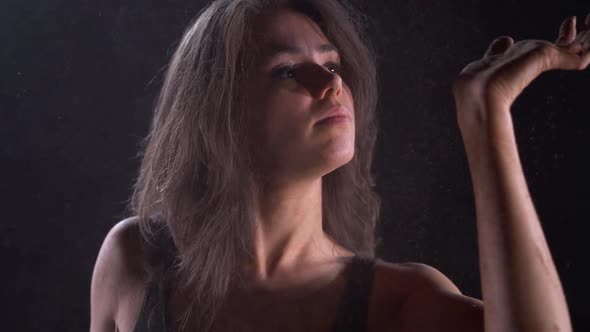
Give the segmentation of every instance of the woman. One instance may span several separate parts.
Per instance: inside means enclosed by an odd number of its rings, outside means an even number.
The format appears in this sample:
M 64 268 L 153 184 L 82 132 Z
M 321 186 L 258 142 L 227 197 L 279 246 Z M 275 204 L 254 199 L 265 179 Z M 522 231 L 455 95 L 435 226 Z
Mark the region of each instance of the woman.
M 527 188 L 518 156 L 509 108 L 521 91 L 543 71 L 558 69 L 584 70 L 590 62 L 590 16 L 586 19 L 583 32 L 577 35 L 575 17 L 564 20 L 556 43 L 534 40 L 515 42 L 508 36 L 493 41 L 483 58 L 471 63 L 459 74 L 453 85 L 459 127 L 465 144 L 475 194 L 483 301 L 464 296 L 448 278 L 432 267 L 417 263 L 390 263 L 375 258 L 374 228 L 380 209 L 370 170 L 375 137 L 376 74 L 374 58 L 362 35 L 362 15 L 335 0 L 218 0 L 209 5 L 188 28 L 172 59 L 155 112 L 131 206 L 133 216 L 120 222 L 108 233 L 97 258 L 91 289 L 91 331 L 275 331 L 571 331 L 571 326 L 563 291 Z

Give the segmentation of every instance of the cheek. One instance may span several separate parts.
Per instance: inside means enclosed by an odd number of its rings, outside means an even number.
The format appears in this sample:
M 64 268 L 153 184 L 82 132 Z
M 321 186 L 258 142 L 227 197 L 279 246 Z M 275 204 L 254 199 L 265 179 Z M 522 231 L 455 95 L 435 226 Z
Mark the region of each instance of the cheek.
M 354 98 L 353 98 L 351 90 L 349 89 L 347 85 L 344 85 L 344 91 L 345 97 L 344 95 L 345 102 L 344 102 L 349 109 L 352 113 L 354 119 L 356 119 L 356 112 L 354 102 Z
M 348 102 L 350 107 L 353 108 L 354 105 L 352 93 L 350 89 L 347 84 L 343 84 L 343 87 L 347 102 Z
M 306 124 L 309 120 L 309 114 L 305 113 L 305 105 L 302 105 L 300 100 L 293 98 L 287 94 L 275 94 L 269 93 L 264 101 L 260 102 L 257 110 L 257 121 L 253 124 L 258 132 L 260 138 L 270 144 L 278 143 L 276 141 L 286 143 L 291 140 L 298 139 L 303 133 Z

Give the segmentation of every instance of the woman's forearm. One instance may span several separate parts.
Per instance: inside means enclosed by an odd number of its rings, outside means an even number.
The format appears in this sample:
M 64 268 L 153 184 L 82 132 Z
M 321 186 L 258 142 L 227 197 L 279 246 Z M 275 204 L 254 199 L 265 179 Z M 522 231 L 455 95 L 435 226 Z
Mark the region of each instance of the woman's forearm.
M 487 111 L 488 116 L 476 125 L 472 123 L 465 127 L 470 129 L 462 130 L 474 191 L 476 210 L 479 254 L 484 308 L 485 332 L 505 331 L 571 331 L 571 324 L 564 293 L 528 189 L 518 154 L 512 121 L 509 110 Z

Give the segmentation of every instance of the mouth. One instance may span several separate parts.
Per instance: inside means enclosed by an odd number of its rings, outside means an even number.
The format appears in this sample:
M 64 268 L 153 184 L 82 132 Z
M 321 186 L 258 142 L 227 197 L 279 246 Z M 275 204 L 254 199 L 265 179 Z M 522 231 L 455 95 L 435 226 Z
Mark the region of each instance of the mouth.
M 322 116 L 315 124 L 318 125 L 332 124 L 349 122 L 352 119 L 349 113 L 344 107 L 340 106 L 336 106 L 331 109 Z
M 317 122 L 316 125 L 328 125 L 335 124 L 346 123 L 350 121 L 350 119 L 348 115 L 336 115 L 324 119 Z

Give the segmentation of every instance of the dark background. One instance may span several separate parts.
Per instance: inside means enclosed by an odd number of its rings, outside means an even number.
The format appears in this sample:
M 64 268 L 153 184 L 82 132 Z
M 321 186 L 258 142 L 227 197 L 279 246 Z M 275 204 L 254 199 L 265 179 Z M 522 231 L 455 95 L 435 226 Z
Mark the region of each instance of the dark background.
M 2 331 L 84 331 L 88 329 L 90 280 L 95 259 L 105 234 L 121 217 L 140 161 L 136 157 L 139 140 L 146 135 L 156 94 L 162 83 L 163 71 L 188 21 L 204 5 L 203 1 L 126 1 L 4 0 L 0 12 L 0 77 L 1 205 L 2 219 L 0 227 Z M 541 5 L 538 1 L 420 1 L 355 1 L 373 19 L 372 36 L 380 50 L 380 130 L 376 154 L 377 189 L 383 198 L 382 223 L 377 232 L 384 238 L 377 255 L 387 261 L 417 261 L 430 264 L 449 276 L 467 296 L 481 297 L 479 278 L 474 205 L 470 179 L 460 134 L 456 124 L 451 86 L 452 79 L 467 63 L 482 56 L 489 43 L 498 36 L 509 35 L 516 40 L 527 38 L 555 40 L 562 18 L 577 14 L 579 23 L 590 8 L 570 0 Z M 513 115 L 524 171 L 566 293 L 575 331 L 589 331 L 590 317 L 586 304 L 590 288 L 585 282 L 590 279 L 586 228 L 590 181 L 587 170 L 590 70 L 582 72 L 548 72 L 532 83 L 514 105 Z

